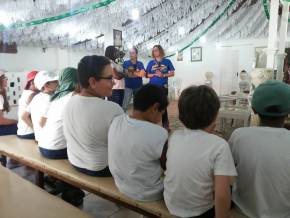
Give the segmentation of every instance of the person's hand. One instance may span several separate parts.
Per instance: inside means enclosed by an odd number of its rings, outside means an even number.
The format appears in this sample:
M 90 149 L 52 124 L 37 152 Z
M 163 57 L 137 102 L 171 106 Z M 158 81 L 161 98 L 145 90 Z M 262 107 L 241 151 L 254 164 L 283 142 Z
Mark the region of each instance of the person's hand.
M 163 77 L 163 75 L 160 70 L 156 70 L 156 75 L 161 78 Z

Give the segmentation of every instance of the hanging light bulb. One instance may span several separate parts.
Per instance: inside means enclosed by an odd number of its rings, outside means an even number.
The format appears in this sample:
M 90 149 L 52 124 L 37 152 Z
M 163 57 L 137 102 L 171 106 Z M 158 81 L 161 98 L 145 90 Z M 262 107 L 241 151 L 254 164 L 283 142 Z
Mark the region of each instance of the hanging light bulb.
M 185 33 L 185 28 L 183 27 L 179 27 L 178 31 L 179 35 L 183 36 Z
M 201 44 L 202 43 L 205 43 L 207 40 L 205 36 L 202 36 L 200 39 Z
M 138 20 L 140 16 L 139 10 L 137 8 L 133 8 L 135 9 L 132 9 L 131 16 L 133 20 Z

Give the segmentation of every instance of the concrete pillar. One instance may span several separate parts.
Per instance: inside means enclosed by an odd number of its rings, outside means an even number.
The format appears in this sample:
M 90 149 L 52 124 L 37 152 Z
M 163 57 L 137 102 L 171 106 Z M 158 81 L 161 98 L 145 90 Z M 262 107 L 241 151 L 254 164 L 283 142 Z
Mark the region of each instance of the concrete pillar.
M 286 55 L 285 51 L 287 36 L 288 25 L 289 11 L 289 2 L 285 1 L 283 1 L 282 4 L 283 4 L 283 8 L 281 21 L 280 30 L 279 49 L 278 53 L 276 57 L 277 69 L 277 75 L 276 79 L 282 81 L 283 79 L 284 74 L 283 70 L 284 64 L 284 60 L 287 54 Z
M 277 36 L 278 18 L 279 0 L 271 0 L 270 12 L 269 31 L 268 41 L 267 56 L 267 68 L 272 69 L 274 69 L 275 60 L 275 56 L 277 51 L 278 50 L 276 44 L 277 40 Z

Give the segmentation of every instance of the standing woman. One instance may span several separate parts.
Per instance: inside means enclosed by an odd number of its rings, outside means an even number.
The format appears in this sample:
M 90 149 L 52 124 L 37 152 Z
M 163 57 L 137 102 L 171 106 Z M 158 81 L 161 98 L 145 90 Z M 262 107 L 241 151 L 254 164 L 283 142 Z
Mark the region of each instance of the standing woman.
M 119 105 L 121 108 L 123 104 L 124 94 L 125 84 L 123 76 L 119 73 L 123 73 L 123 67 L 120 65 L 116 63 L 116 59 L 117 59 L 119 55 L 118 56 L 119 51 L 113 46 L 108 46 L 105 51 L 105 57 L 109 58 L 111 62 L 111 65 L 113 69 L 113 78 L 114 84 L 113 89 L 112 96 L 108 96 L 108 100 L 116 103 L 119 104 Z
M 153 84 L 163 88 L 164 92 L 168 95 L 168 77 L 173 77 L 175 69 L 172 63 L 169 59 L 164 58 L 165 54 L 163 49 L 161 45 L 155 45 L 153 48 L 152 52 L 152 56 L 153 60 L 151 60 L 148 64 L 146 69 L 147 77 L 150 78 L 150 84 Z M 166 110 L 162 117 L 162 123 L 163 127 L 170 131 L 169 124 L 168 114 L 167 110 Z
M 17 131 L 17 120 L 5 118 L 4 115 L 5 112 L 9 112 L 10 110 L 9 101 L 8 103 L 7 94 L 7 90 L 6 92 L 7 84 L 7 78 L 3 70 L 0 70 L 0 135 L 16 135 Z

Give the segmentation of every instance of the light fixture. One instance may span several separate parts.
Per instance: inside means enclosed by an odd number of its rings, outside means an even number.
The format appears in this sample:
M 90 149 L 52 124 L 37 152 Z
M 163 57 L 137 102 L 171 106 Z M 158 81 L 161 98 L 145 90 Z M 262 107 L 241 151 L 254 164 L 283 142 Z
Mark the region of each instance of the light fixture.
M 207 40 L 205 36 L 202 36 L 200 39 L 201 44 L 202 43 L 205 43 Z
M 137 8 L 133 8 L 135 9 L 132 9 L 131 16 L 133 20 L 138 20 L 140 16 L 139 10 Z
M 130 42 L 128 42 L 127 45 L 127 47 L 129 50 L 133 48 L 133 44 Z
M 179 27 L 178 30 L 179 35 L 183 36 L 185 33 L 185 28 L 183 27 Z
M 12 23 L 11 20 L 10 18 L 9 20 L 9 14 L 7 12 L 1 11 L 0 12 L 0 26 L 1 24 L 4 25 L 6 27 L 7 27 Z

